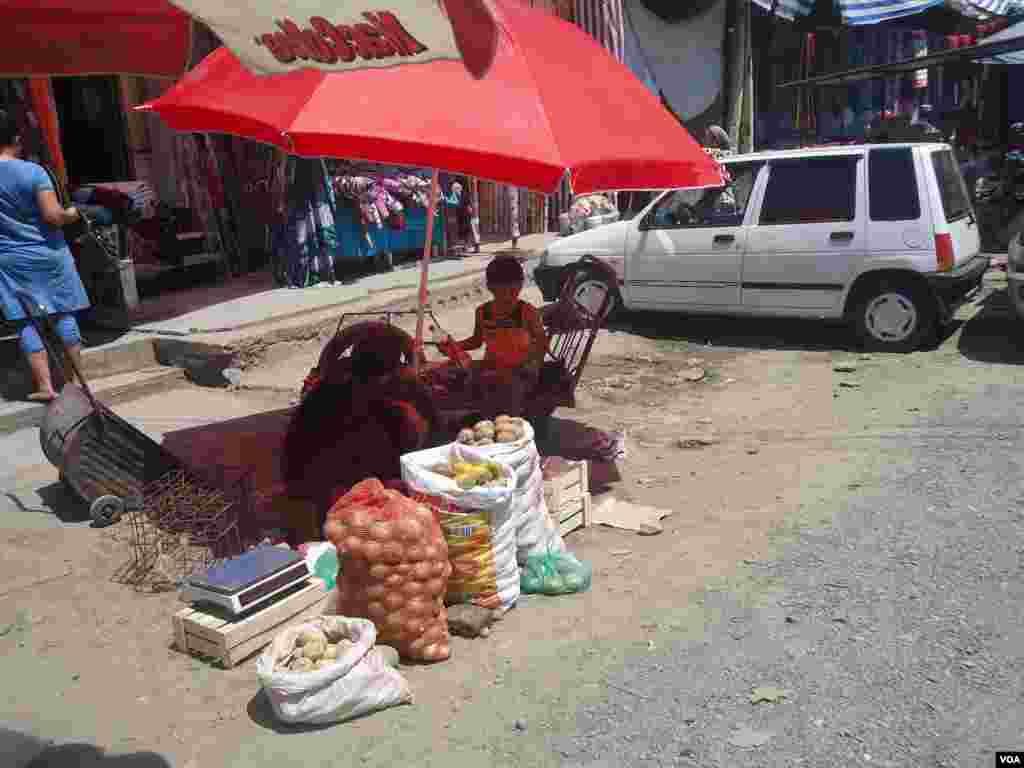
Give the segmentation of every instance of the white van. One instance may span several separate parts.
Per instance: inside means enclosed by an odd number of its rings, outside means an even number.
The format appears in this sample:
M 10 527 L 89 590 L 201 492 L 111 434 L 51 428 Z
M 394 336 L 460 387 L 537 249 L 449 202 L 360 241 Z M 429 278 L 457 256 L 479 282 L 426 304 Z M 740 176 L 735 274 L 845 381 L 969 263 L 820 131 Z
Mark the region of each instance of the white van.
M 590 276 L 577 290 L 611 291 L 614 306 L 634 310 L 837 319 L 849 320 L 867 347 L 906 352 L 931 342 L 939 325 L 948 323 L 955 308 L 979 287 L 990 260 L 981 254 L 978 225 L 956 160 L 949 145 L 919 143 L 870 145 L 757 153 L 724 160 L 733 182 L 726 188 L 668 190 L 635 217 L 555 241 L 544 253 L 534 275 L 547 301 L 556 300 L 568 272 L 585 269 Z

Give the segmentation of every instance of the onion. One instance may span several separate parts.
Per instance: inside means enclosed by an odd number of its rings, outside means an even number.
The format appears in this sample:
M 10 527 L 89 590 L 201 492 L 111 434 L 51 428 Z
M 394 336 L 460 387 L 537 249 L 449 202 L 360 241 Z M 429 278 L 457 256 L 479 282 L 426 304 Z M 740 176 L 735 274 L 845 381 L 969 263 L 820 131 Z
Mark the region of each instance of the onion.
M 439 578 L 433 578 L 425 583 L 425 588 L 426 594 L 435 597 L 444 595 L 446 585 L 443 579 Z
M 405 555 L 406 560 L 414 563 L 428 559 L 425 557 L 426 547 L 421 544 L 414 544 L 411 546 L 407 547 Z
M 390 573 L 384 580 L 385 585 L 389 588 L 392 589 L 399 587 L 406 582 L 406 578 L 401 573 Z
M 378 583 L 367 586 L 364 593 L 367 600 L 374 601 L 382 601 L 387 595 L 389 590 L 385 584 L 382 583 Z
M 384 562 L 393 565 L 397 565 L 403 561 L 405 555 L 404 548 L 399 542 L 389 541 L 382 545 L 380 559 Z M 401 566 L 398 570 L 401 571 Z
M 386 581 L 392 574 L 392 568 L 386 564 L 380 563 L 374 563 L 369 570 L 369 576 L 374 579 L 380 581 Z
M 346 521 L 348 525 L 356 529 L 361 533 L 367 529 L 372 521 L 371 513 L 364 507 L 359 505 L 355 505 L 349 508 L 346 517 Z
M 380 541 L 372 540 L 366 540 L 363 545 L 363 556 L 367 561 L 374 562 L 379 562 L 382 558 L 383 546 Z
M 372 523 L 369 527 L 369 537 L 377 541 L 386 542 L 392 538 L 394 532 L 392 524 L 384 522 L 378 521 Z
M 434 563 L 425 560 L 415 563 L 411 572 L 413 578 L 419 581 L 425 581 L 431 578 L 434 574 Z
M 412 571 L 413 563 L 403 562 L 396 566 L 395 567 L 397 572 L 408 578 Z
M 396 611 L 386 615 L 383 622 L 384 627 L 392 630 L 397 631 L 403 626 L 403 616 L 401 612 Z
M 424 538 L 425 532 L 424 528 L 419 521 L 411 517 L 407 517 L 400 520 L 395 523 L 395 530 L 397 537 L 401 540 L 408 542 L 417 542 Z
M 338 542 L 343 540 L 345 533 L 345 528 L 338 520 L 328 520 L 325 524 L 323 530 L 325 538 L 335 544 Z
M 362 552 L 363 540 L 356 536 L 348 535 L 344 541 L 344 549 L 352 558 L 362 558 Z
M 410 638 L 415 638 L 421 636 L 423 633 L 425 628 L 423 619 L 418 616 L 414 616 L 411 618 L 407 618 L 403 624 L 403 630 L 406 636 Z
M 404 595 L 398 591 L 390 591 L 385 597 L 383 603 L 388 611 L 399 611 L 406 603 Z
M 423 546 L 423 555 L 422 560 L 432 561 L 442 559 L 442 555 L 440 551 L 440 547 L 434 542 L 430 542 Z
M 382 602 L 372 601 L 367 604 L 367 616 L 376 623 L 378 621 L 387 616 L 387 610 Z
M 414 580 L 409 580 L 402 586 L 402 591 L 407 597 L 412 598 L 427 594 L 425 582 Z

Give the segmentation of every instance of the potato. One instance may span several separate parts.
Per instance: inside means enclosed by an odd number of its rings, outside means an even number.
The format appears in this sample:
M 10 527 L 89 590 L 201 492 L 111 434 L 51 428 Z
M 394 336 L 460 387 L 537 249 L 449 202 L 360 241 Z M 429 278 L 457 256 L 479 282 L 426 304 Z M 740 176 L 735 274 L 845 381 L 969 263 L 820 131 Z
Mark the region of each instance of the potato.
M 453 477 L 454 473 L 450 465 L 446 464 L 437 464 L 429 469 L 434 473 L 446 477 Z
M 320 630 L 313 628 L 306 628 L 300 632 L 296 639 L 296 647 L 303 647 L 312 643 L 322 643 L 326 645 L 327 641 L 326 635 Z
M 302 655 L 306 658 L 315 662 L 322 658 L 327 646 L 326 638 L 321 637 L 306 643 L 302 649 Z
M 497 429 L 500 424 L 512 422 L 512 417 L 506 414 L 503 414 L 496 417 L 497 418 L 493 421 Z
M 463 444 L 469 444 L 473 442 L 475 438 L 473 429 L 463 429 L 459 431 L 457 438 L 457 442 Z
M 293 660 L 288 667 L 289 671 L 294 672 L 308 672 L 313 670 L 315 664 L 309 659 L 304 657 L 300 657 Z
M 495 440 L 498 443 L 512 443 L 520 439 L 511 429 L 501 429 L 496 433 Z
M 477 443 L 484 439 L 490 438 L 493 439 L 496 431 L 493 425 L 482 427 L 478 426 L 474 431 L 474 436 Z
M 332 661 L 338 659 L 338 653 L 339 649 L 337 644 L 329 644 L 326 648 L 323 656 L 322 661 Z
M 479 431 L 483 429 L 489 429 L 493 431 L 495 427 L 494 422 L 487 420 L 481 420 L 474 425 L 474 431 Z
M 318 671 L 330 666 L 337 662 L 333 659 L 329 659 L 323 658 L 314 663 L 313 671 Z

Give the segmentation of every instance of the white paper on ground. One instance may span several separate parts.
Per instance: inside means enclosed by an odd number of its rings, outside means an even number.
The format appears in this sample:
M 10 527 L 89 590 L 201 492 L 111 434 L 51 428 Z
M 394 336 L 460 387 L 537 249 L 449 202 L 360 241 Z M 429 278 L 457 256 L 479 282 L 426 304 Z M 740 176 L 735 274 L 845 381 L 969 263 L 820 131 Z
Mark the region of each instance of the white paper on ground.
M 593 525 L 603 525 L 620 529 L 642 532 L 651 531 L 660 531 L 662 527 L 660 521 L 671 515 L 674 511 L 653 507 L 637 505 L 613 498 L 608 498 L 593 507 L 591 513 L 591 521 Z

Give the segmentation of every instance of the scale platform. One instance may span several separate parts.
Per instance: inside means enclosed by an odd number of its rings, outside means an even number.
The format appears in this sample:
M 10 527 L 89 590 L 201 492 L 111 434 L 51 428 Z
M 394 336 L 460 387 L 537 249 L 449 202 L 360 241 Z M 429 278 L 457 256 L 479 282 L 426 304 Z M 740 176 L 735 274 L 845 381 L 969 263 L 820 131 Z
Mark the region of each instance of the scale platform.
M 275 597 L 308 579 L 311 572 L 303 556 L 296 551 L 274 546 L 262 546 L 216 565 L 204 573 L 193 576 L 188 579 L 183 589 L 185 599 L 195 602 L 213 604 L 223 608 L 234 615 L 250 612 L 273 601 Z

